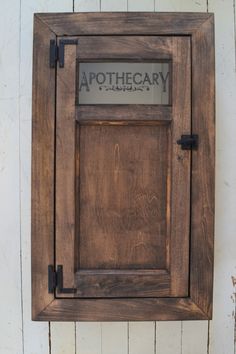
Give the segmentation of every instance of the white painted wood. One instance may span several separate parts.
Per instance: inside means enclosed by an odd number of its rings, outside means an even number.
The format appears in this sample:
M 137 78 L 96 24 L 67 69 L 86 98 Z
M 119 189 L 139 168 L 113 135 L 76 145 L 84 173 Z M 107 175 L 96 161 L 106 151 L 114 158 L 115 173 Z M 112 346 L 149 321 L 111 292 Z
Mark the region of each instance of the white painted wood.
M 207 11 L 207 0 L 159 0 L 155 0 L 155 11 L 164 11 L 181 12 L 181 11 L 185 12 L 189 11 L 190 12 L 203 12 Z
M 182 324 L 182 349 L 181 354 L 207 354 L 208 336 L 208 321 L 183 321 Z
M 220 0 L 209 0 L 209 11 L 215 12 L 216 34 L 216 117 L 216 134 L 217 138 L 216 151 L 216 204 L 215 233 L 215 261 L 214 284 L 214 297 L 213 320 L 210 324 L 210 354 L 235 354 L 236 350 L 236 346 L 235 341 L 236 337 L 235 328 L 235 309 L 234 296 L 235 291 L 232 281 L 232 276 L 236 277 L 236 245 L 235 241 L 236 229 L 236 164 L 232 163 L 236 158 L 235 132 L 236 130 L 236 107 L 235 103 L 236 93 L 235 50 L 234 5 L 235 1 L 231 0 L 224 1 Z
M 127 0 L 101 0 L 101 11 L 127 11 Z
M 75 0 L 74 5 L 74 11 L 77 12 L 87 12 L 92 11 L 90 12 L 100 11 L 100 0 Z
M 102 354 L 102 324 L 98 322 L 83 322 L 81 323 L 77 323 L 76 332 L 76 354 Z
M 172 322 L 157 322 L 156 327 L 156 353 L 154 354 L 182 354 L 182 349 L 181 342 L 182 344 L 181 332 L 181 328 L 182 324 L 181 321 L 174 321 Z
M 147 11 L 154 11 L 155 6 L 154 4 L 154 0 L 145 0 L 147 1 L 139 0 L 128 0 L 128 11 L 142 11 L 146 12 Z
M 31 191 L 30 187 L 31 173 L 31 126 L 32 72 L 32 43 L 33 21 L 33 13 L 37 12 L 72 11 L 72 1 L 60 0 L 39 0 L 35 3 L 30 0 L 21 0 L 21 33 L 20 38 L 21 42 L 20 61 L 20 146 L 21 180 L 21 223 L 22 245 L 22 270 L 23 292 L 23 323 L 24 345 L 24 354 L 45 354 L 49 353 L 49 328 L 47 323 L 31 322 L 31 274 L 30 269 L 31 265 L 30 256 L 31 252 L 30 237 L 30 197 Z M 71 348 L 70 341 L 70 337 L 75 336 L 75 329 L 67 324 L 61 323 L 54 328 L 54 324 L 51 324 L 51 340 L 52 352 L 57 353 L 54 349 L 59 347 L 63 337 L 63 348 L 67 347 Z M 69 328 L 71 329 L 71 336 L 62 334 L 69 332 Z M 57 336 L 53 335 L 57 332 Z
M 8 2 L 1 2 L 0 23 L 0 30 L 1 34 L 0 39 L 0 263 L 0 282 L 1 286 L 0 305 L 0 353 L 9 354 L 16 353 L 23 354 L 21 287 L 21 275 L 20 270 L 21 266 L 20 253 L 20 217 L 19 180 L 20 176 L 19 165 L 19 106 L 18 102 L 19 92 L 19 55 L 20 7 L 19 1 L 13 0 L 10 7 Z
M 102 323 L 101 332 L 101 338 L 102 338 L 101 342 L 102 354 L 128 354 L 128 324 L 126 323 L 120 322 L 116 322 L 108 323 L 110 322 L 106 323 Z
M 75 323 L 71 322 L 65 323 L 56 322 L 52 324 L 51 325 L 51 350 L 50 354 L 75 354 Z
M 156 347 L 156 343 L 155 337 L 156 339 L 155 326 L 155 322 L 129 322 L 129 334 L 128 332 L 129 340 L 129 354 L 142 354 L 146 353 L 151 354 L 155 354 L 156 350 L 155 345 Z

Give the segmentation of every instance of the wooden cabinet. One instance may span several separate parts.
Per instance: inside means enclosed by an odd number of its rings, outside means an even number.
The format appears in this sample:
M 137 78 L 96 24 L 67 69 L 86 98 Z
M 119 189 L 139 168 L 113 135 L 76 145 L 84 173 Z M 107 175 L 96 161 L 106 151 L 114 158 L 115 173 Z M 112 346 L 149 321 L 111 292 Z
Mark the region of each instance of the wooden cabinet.
M 111 320 L 159 320 L 210 319 L 212 311 L 213 253 L 214 197 L 214 38 L 212 14 L 154 13 L 80 13 L 74 14 L 35 14 L 34 39 L 33 105 L 32 213 L 32 272 L 33 320 Z

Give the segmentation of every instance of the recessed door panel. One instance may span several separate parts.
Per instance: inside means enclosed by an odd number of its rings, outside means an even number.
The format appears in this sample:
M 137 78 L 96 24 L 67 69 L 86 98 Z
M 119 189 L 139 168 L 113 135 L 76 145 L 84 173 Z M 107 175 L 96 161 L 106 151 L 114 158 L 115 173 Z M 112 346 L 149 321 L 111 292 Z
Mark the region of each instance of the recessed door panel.
M 166 246 L 168 234 L 167 229 L 167 192 L 167 184 L 169 163 L 168 158 L 168 125 L 140 126 L 114 126 L 110 125 L 102 126 L 88 126 L 81 126 L 80 133 L 80 219 L 79 268 L 84 269 L 147 269 L 166 268 Z

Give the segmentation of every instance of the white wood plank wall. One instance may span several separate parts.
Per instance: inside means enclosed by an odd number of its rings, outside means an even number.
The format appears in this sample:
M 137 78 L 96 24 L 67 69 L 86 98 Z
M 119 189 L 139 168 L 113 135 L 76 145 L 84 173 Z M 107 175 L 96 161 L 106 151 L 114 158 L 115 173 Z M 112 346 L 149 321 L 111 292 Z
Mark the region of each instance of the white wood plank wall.
M 236 105 L 235 18 L 235 0 L 34 0 L 13 0 L 9 2 L 1 0 L 0 23 L 1 34 L 0 39 L 0 282 L 2 291 L 0 297 L 0 354 L 226 354 L 236 354 L 236 337 L 235 314 L 236 288 L 232 280 L 236 276 Z M 217 116 L 216 209 L 215 266 L 214 295 L 214 321 L 166 322 L 63 323 L 39 323 L 31 321 L 30 224 L 31 113 L 32 20 L 34 12 L 70 12 L 72 11 L 209 11 L 215 13 L 216 29 L 216 101 Z

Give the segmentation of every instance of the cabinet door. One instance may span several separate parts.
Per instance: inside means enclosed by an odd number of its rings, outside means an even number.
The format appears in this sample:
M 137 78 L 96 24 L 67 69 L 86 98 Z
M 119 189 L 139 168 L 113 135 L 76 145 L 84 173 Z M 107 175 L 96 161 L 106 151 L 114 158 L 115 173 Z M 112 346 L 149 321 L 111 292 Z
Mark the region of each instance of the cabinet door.
M 183 149 L 177 142 L 182 135 L 191 134 L 191 81 L 190 38 L 182 36 L 87 36 L 76 38 L 78 45 L 64 45 L 64 68 L 57 67 L 56 100 L 56 172 L 55 197 L 56 265 L 63 266 L 63 287 L 76 289 L 70 294 L 57 292 L 57 297 L 105 298 L 140 297 L 189 297 L 190 182 L 191 170 L 191 151 Z

